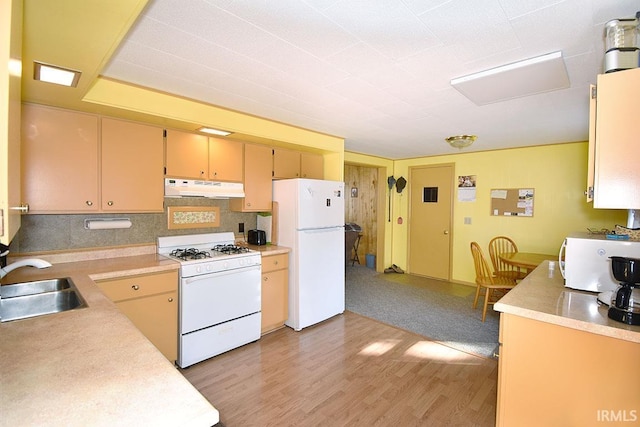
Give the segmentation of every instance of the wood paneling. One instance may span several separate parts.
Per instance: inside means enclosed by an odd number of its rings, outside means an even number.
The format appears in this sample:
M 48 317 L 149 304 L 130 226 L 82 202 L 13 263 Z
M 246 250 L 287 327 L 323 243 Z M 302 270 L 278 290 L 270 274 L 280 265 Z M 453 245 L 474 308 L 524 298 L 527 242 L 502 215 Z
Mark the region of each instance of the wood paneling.
M 377 215 L 377 194 L 378 188 L 377 169 L 375 168 L 353 165 L 345 165 L 344 169 L 345 191 L 346 195 L 345 200 L 345 222 L 352 222 L 362 226 L 362 235 L 359 246 L 358 255 L 361 264 L 365 264 L 365 254 L 376 254 L 376 238 L 378 230 Z M 352 188 L 357 188 L 357 197 L 352 197 Z

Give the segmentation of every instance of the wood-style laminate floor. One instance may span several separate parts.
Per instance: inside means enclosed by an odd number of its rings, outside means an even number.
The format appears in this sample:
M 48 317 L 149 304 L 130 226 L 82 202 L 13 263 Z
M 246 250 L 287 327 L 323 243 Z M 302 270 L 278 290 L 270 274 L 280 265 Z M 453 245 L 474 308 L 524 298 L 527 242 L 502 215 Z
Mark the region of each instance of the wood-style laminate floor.
M 417 335 L 347 311 L 326 321 L 298 332 L 286 327 L 266 335 L 257 341 L 182 370 L 183 375 L 220 411 L 220 419 L 225 427 L 274 426 L 494 426 L 497 386 L 497 362 L 455 350 Z

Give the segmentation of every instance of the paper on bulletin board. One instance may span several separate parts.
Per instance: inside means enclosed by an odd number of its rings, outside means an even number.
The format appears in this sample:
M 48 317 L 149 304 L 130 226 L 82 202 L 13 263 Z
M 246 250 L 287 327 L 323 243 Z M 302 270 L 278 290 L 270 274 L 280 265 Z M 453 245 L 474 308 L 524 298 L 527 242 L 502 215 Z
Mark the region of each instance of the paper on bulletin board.
M 517 206 L 520 209 L 524 209 L 524 216 L 533 216 L 533 196 L 534 194 L 533 189 L 519 189 L 519 200 Z

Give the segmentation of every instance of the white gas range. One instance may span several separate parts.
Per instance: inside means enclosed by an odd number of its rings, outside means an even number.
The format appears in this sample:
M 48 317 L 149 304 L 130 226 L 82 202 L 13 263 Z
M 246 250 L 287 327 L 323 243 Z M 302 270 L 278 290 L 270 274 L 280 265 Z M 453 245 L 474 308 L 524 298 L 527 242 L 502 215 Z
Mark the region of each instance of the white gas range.
M 261 325 L 261 254 L 257 251 L 235 245 L 234 233 L 229 232 L 160 237 L 158 239 L 158 253 L 180 262 L 179 311 L 179 343 L 177 365 L 183 368 L 256 340 L 260 338 Z

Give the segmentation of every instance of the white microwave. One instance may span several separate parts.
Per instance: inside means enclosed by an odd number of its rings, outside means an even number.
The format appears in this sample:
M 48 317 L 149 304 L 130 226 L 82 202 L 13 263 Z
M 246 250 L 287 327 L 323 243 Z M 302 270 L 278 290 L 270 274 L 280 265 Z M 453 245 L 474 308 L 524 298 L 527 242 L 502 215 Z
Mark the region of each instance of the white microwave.
M 603 235 L 591 235 L 587 233 L 575 233 L 565 239 L 560 249 L 560 269 L 565 281 L 565 286 L 570 288 L 595 292 L 614 291 L 619 284 L 614 278 L 611 269 L 611 256 L 619 256 L 635 258 L 640 258 L 640 241 L 609 240 Z

